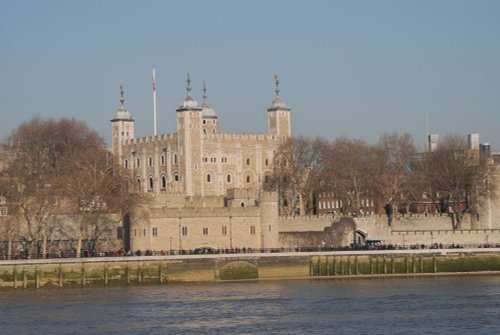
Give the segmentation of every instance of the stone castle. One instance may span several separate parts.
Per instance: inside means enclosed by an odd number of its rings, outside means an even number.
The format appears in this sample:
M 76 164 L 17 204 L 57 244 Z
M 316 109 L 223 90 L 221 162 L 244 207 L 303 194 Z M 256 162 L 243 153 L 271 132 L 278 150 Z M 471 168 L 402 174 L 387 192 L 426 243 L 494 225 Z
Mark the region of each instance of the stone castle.
M 274 154 L 281 143 L 291 137 L 290 109 L 280 97 L 279 76 L 275 75 L 275 97 L 268 109 L 268 132 L 264 134 L 224 133 L 219 131 L 217 113 L 208 105 L 205 84 L 203 90 L 203 102 L 200 107 L 191 94 L 191 81 L 188 74 L 186 90 L 187 94 L 176 110 L 177 132 L 169 134 L 142 138 L 134 138 L 134 118 L 124 105 L 123 88 L 121 92 L 121 104 L 112 120 L 112 154 L 124 168 L 132 171 L 136 190 L 149 193 L 154 200 L 126 229 L 125 235 L 130 235 L 130 248 L 135 249 L 189 249 L 205 246 L 230 248 L 235 247 L 278 247 L 278 233 L 272 222 L 277 222 L 277 199 L 275 194 L 264 192 L 265 183 L 270 182 Z
M 121 88 L 121 103 L 112 120 L 112 151 L 114 159 L 132 174 L 135 191 L 150 193 L 152 200 L 150 204 L 143 206 L 124 222 L 124 247 L 129 250 L 172 250 L 206 248 L 228 249 L 237 248 L 264 249 L 287 247 L 292 248 L 307 246 L 346 246 L 354 242 L 362 242 L 367 239 L 381 239 L 390 244 L 477 244 L 500 243 L 500 207 L 493 203 L 481 218 L 467 228 L 468 234 L 454 230 L 440 218 L 414 216 L 404 218 L 388 228 L 384 217 L 375 215 L 347 222 L 332 215 L 287 218 L 279 216 L 277 193 L 264 191 L 272 175 L 274 155 L 279 145 L 291 137 L 291 120 L 290 109 L 280 97 L 279 76 L 275 75 L 275 98 L 267 109 L 268 119 L 268 132 L 261 134 L 219 132 L 217 113 L 208 104 L 205 84 L 203 88 L 203 102 L 200 107 L 191 94 L 191 81 L 188 73 L 186 90 L 187 94 L 176 110 L 177 132 L 140 138 L 134 137 L 134 119 L 125 106 L 123 88 Z M 470 217 L 469 222 L 477 220 Z

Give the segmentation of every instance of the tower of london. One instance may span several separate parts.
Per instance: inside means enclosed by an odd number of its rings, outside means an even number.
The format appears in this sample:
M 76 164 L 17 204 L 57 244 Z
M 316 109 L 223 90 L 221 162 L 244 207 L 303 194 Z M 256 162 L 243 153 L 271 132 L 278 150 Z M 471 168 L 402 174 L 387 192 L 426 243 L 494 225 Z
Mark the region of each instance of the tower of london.
M 169 202 L 162 196 L 176 196 L 197 198 L 218 197 L 226 197 L 228 190 L 235 189 L 247 189 L 258 195 L 271 177 L 273 156 L 278 145 L 291 136 L 290 110 L 280 97 L 279 80 L 277 74 L 275 80 L 275 98 L 267 109 L 268 119 L 267 133 L 228 133 L 219 131 L 217 113 L 208 103 L 205 84 L 203 88 L 203 101 L 201 105 L 191 96 L 191 81 L 188 74 L 186 90 L 187 94 L 176 110 L 176 121 L 177 131 L 173 133 L 141 138 L 134 137 L 134 119 L 125 106 L 122 88 L 121 105 L 112 118 L 112 147 L 113 155 L 125 169 L 132 170 L 138 191 L 151 193 L 165 201 L 162 205 L 169 206 Z
M 196 248 L 205 245 L 226 248 L 239 246 L 254 247 L 276 247 L 278 243 L 278 230 L 275 226 L 278 220 L 277 195 L 271 192 L 265 192 L 266 184 L 270 182 L 273 170 L 273 159 L 278 146 L 291 137 L 290 109 L 280 97 L 279 76 L 275 75 L 275 96 L 267 110 L 268 128 L 266 133 L 229 133 L 220 131 L 217 113 L 208 103 L 206 88 L 203 84 L 203 100 L 201 106 L 193 97 L 191 91 L 191 80 L 188 73 L 185 97 L 176 109 L 176 132 L 140 138 L 134 137 L 134 118 L 125 106 L 123 86 L 121 92 L 120 106 L 112 120 L 112 158 L 132 173 L 134 190 L 152 195 L 152 202 L 143 208 L 142 213 L 133 218 L 126 229 L 130 235 L 131 249 L 155 250 Z

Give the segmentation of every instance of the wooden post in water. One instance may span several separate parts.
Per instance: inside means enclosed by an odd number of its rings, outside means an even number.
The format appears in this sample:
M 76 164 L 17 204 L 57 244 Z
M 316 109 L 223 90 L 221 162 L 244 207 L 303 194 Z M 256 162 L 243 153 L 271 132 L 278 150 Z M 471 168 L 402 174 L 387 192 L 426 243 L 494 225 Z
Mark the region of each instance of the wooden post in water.
M 409 273 L 409 267 L 408 256 L 405 256 L 405 267 L 406 273 Z
M 393 256 L 391 256 L 391 268 L 392 274 L 395 274 L 395 260 Z
M 358 275 L 359 273 L 359 267 L 358 256 L 355 256 L 355 275 Z
M 337 264 L 336 259 L 337 258 L 333 257 L 333 275 L 336 276 L 337 274 Z
M 86 283 L 85 272 L 85 265 L 86 264 L 82 263 L 81 274 L 81 283 L 82 287 L 85 287 Z
M 340 269 L 341 275 L 344 275 L 345 274 L 344 267 L 344 261 L 342 257 L 340 257 L 340 263 L 341 267 Z
M 104 286 L 107 286 L 108 284 L 108 266 L 106 262 L 104 264 Z
M 437 273 L 437 264 L 435 255 L 433 255 L 433 272 L 436 273 Z
M 142 282 L 142 263 L 139 263 L 138 270 L 138 283 L 141 284 Z
M 416 262 L 414 254 L 412 257 L 412 273 L 416 273 Z
M 330 276 L 330 272 L 329 261 L 329 256 L 326 256 L 326 275 L 329 276 Z
M 38 289 L 40 286 L 40 284 L 39 271 L 37 266 L 35 266 L 35 287 Z
M 17 282 L 18 278 L 17 265 L 14 265 L 13 273 L 14 279 L 14 288 L 17 288 Z
M 126 280 L 128 285 L 130 285 L 130 271 L 129 264 L 131 263 L 127 262 L 126 265 L 127 263 L 126 267 L 125 272 L 126 270 Z
M 423 273 L 424 272 L 423 259 L 421 255 L 420 255 L 419 259 L 420 273 Z
M 63 286 L 63 276 L 62 265 L 60 262 L 58 270 L 58 283 L 59 288 L 62 288 Z
M 369 259 L 370 273 L 372 276 L 373 272 L 373 262 L 372 257 L 370 254 Z
M 352 275 L 352 269 L 351 265 L 350 256 L 348 256 L 347 263 L 347 271 L 348 275 Z
M 23 288 L 26 289 L 27 287 L 27 280 L 26 271 L 24 267 L 23 266 L 22 272 Z
M 163 282 L 163 272 L 162 263 L 163 262 L 159 261 L 159 270 L 158 268 L 159 276 L 159 283 L 162 284 Z
M 387 264 L 386 257 L 384 254 L 383 259 L 383 273 L 386 274 L 387 274 Z

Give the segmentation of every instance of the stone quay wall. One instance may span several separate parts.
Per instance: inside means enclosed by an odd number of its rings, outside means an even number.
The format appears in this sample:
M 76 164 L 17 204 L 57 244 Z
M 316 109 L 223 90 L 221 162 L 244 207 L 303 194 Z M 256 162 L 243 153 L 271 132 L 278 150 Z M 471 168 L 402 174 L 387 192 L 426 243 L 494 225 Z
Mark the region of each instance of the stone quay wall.
M 0 289 L 27 289 L 72 287 L 153 284 L 165 284 L 179 282 L 202 282 L 236 280 L 258 280 L 303 278 L 341 278 L 352 277 L 441 275 L 457 273 L 500 274 L 500 247 L 490 249 L 456 249 L 377 251 L 360 251 L 247 254 L 162 256 L 94 258 L 82 259 L 18 260 L 0 261 Z

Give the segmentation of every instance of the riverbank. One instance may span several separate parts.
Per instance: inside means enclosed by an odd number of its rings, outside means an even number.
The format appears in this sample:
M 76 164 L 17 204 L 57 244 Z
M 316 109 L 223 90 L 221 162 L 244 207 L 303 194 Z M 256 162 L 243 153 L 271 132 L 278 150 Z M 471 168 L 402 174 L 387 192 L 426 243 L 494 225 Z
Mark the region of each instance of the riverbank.
M 500 273 L 500 248 L 478 249 L 391 250 L 282 253 L 207 255 L 148 256 L 118 257 L 73 258 L 26 260 L 0 260 L 0 289 L 59 288 L 81 286 L 100 286 L 162 284 L 177 282 L 209 282 L 241 280 L 260 280 L 304 278 L 355 278 L 405 276 L 438 276 L 456 274 L 489 274 Z

